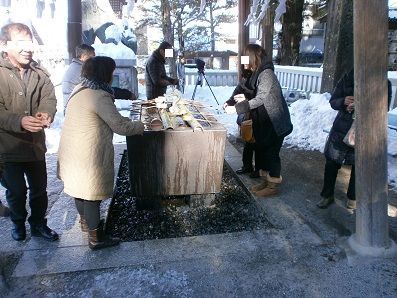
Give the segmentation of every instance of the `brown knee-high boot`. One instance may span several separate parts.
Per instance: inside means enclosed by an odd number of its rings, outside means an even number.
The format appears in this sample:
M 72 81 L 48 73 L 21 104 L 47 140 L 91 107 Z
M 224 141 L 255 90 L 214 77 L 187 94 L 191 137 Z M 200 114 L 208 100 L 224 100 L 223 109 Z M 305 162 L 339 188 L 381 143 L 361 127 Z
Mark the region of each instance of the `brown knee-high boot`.
M 261 182 L 260 183 L 253 186 L 251 188 L 252 191 L 255 192 L 259 191 L 266 188 L 268 183 L 267 178 L 268 173 L 269 175 L 269 171 L 258 170 L 261 178 Z
M 270 197 L 279 195 L 279 191 L 278 186 L 282 181 L 282 177 L 280 176 L 279 178 L 273 177 L 271 177 L 268 173 L 267 178 L 267 187 L 259 191 L 255 192 L 255 196 L 263 198 Z
M 88 232 L 89 228 L 88 230 L 88 226 L 86 222 L 85 217 L 84 215 L 80 215 L 80 220 L 81 228 L 82 232 Z
M 92 249 L 100 249 L 112 246 L 118 245 L 120 241 L 120 239 L 119 238 L 115 238 L 105 235 L 103 228 L 104 222 L 104 220 L 101 220 L 96 230 L 89 230 L 89 247 Z

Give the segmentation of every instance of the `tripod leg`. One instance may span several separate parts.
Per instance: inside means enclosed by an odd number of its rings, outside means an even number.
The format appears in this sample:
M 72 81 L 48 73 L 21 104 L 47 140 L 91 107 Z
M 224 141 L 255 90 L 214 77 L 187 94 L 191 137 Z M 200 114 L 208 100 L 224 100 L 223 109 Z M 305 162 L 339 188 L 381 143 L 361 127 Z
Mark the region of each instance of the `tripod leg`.
M 212 94 L 214 98 L 218 105 L 219 107 L 219 103 L 216 98 L 209 83 L 208 82 L 207 78 L 206 77 L 204 73 L 203 76 Z
M 192 97 L 191 101 L 192 100 L 193 101 L 195 97 L 195 92 L 196 94 L 197 87 L 199 84 L 199 80 L 200 80 L 198 75 L 196 82 L 196 83 Z

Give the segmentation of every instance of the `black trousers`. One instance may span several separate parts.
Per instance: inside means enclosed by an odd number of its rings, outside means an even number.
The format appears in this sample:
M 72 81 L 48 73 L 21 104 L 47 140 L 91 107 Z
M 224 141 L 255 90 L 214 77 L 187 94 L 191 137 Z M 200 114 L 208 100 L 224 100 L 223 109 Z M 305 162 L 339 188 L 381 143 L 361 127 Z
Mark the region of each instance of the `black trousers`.
M 255 170 L 259 170 L 260 162 L 260 155 L 255 152 L 256 144 L 254 143 L 245 143 L 243 150 L 242 158 L 243 166 L 248 167 L 252 166 L 252 162 L 254 155 L 254 151 L 255 153 Z
M 320 195 L 325 198 L 327 198 L 334 195 L 334 191 L 338 172 L 342 165 L 326 157 L 326 161 L 324 175 L 324 185 Z M 347 198 L 351 200 L 356 200 L 355 189 L 355 167 L 353 164 L 351 171 L 349 183 L 347 193 Z
M 47 180 L 46 163 L 44 159 L 43 161 L 25 162 L 4 162 L 4 171 L 1 183 L 6 190 L 6 198 L 10 211 L 10 218 L 13 223 L 18 224 L 24 224 L 27 217 L 26 203 L 28 190 L 29 190 L 29 205 L 31 212 L 31 216 L 27 219 L 31 226 L 35 226 L 43 224 L 46 222 L 45 217 L 48 205 L 48 200 L 46 188 L 47 186 Z
M 281 174 L 281 159 L 279 154 L 283 143 L 284 137 L 280 137 L 273 143 L 269 145 L 260 148 L 256 148 L 256 153 L 258 155 L 260 166 L 259 168 L 265 171 L 269 171 L 270 176 L 275 178 L 279 178 Z

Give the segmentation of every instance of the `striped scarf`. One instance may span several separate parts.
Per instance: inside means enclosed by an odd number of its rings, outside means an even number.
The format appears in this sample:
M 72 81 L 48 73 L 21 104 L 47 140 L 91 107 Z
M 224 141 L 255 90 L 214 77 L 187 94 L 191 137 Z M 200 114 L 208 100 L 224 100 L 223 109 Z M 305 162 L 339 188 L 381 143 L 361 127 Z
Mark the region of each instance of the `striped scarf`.
M 90 89 L 97 90 L 101 89 L 107 92 L 112 95 L 113 100 L 114 98 L 114 89 L 107 83 L 103 83 L 101 84 L 95 81 L 82 77 L 81 80 L 81 85 Z

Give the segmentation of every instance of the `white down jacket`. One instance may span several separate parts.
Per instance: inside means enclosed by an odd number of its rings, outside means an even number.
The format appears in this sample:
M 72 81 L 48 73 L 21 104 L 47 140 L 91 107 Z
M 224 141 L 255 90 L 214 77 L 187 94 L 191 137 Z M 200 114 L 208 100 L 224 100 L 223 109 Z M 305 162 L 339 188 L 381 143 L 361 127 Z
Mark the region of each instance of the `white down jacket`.
M 113 132 L 122 135 L 134 135 L 143 133 L 144 127 L 142 123 L 138 121 L 132 122 L 126 120 L 117 110 L 110 94 L 103 90 L 95 90 L 86 88 L 75 94 L 68 103 L 58 151 L 58 178 L 64 182 L 64 192 L 72 197 L 79 198 L 86 200 L 103 200 L 112 197 L 113 193 L 114 179 L 114 161 Z M 80 89 L 82 85 L 77 85 L 74 90 Z

